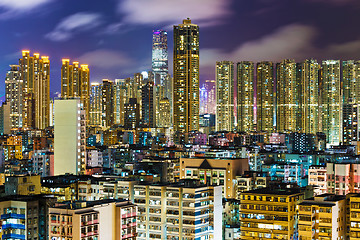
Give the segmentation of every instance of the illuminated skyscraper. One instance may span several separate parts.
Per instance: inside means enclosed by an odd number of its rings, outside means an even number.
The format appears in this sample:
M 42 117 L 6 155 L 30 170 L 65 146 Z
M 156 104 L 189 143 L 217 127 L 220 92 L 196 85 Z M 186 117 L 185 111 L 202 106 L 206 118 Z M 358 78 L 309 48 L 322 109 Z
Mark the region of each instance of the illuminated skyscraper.
M 170 127 L 171 125 L 170 107 L 170 102 L 167 98 L 163 98 L 165 99 L 160 100 L 159 107 L 159 112 L 158 127 Z
M 114 93 L 115 89 L 113 81 L 107 79 L 103 79 L 102 84 L 96 83 L 92 83 L 91 85 L 90 102 L 89 106 L 90 126 L 96 126 L 105 128 L 109 128 L 115 124 L 115 116 L 116 98 L 115 100 L 116 94 Z
M 140 122 L 140 108 L 136 98 L 130 98 L 128 103 L 126 103 L 124 108 L 125 108 L 124 127 L 127 129 L 134 129 L 139 126 Z
M 322 102 L 322 130 L 326 135 L 327 139 L 327 143 L 336 145 L 339 144 L 341 137 L 341 130 L 340 126 L 341 122 L 341 105 L 342 101 L 341 96 L 340 66 L 340 60 L 327 60 L 322 62 L 321 78 L 322 86 L 321 98 Z
M 208 101 L 208 93 L 205 87 L 205 85 L 203 85 L 200 89 L 200 116 L 201 114 L 205 114 L 208 112 L 204 109 L 207 109 Z
M 142 105 L 141 109 L 142 113 L 142 117 L 141 121 L 143 126 L 150 127 L 155 127 L 156 119 L 156 107 L 154 99 L 155 100 L 154 95 L 155 97 L 154 90 L 155 92 L 154 86 L 154 82 L 152 81 L 148 81 L 142 88 Z
M 18 65 L 10 65 L 11 69 L 7 72 L 5 80 L 5 95 L 6 101 L 9 105 L 10 109 L 10 122 L 11 128 L 17 128 L 22 127 L 22 116 L 23 94 L 23 80 L 20 78 L 19 67 Z
M 352 104 L 348 103 L 350 104 L 343 104 L 342 107 L 342 137 L 341 141 L 343 145 L 351 145 L 353 141 L 354 142 L 359 140 L 359 124 L 358 120 L 360 108 L 360 104 Z
M 89 115 L 89 99 L 90 95 L 89 70 L 88 65 L 79 65 L 79 62 L 73 62 L 73 65 L 70 65 L 70 59 L 62 59 L 61 76 L 61 96 L 63 99 L 74 98 L 80 98 L 86 112 L 87 119 Z
M 263 131 L 268 133 L 272 133 L 274 129 L 274 108 L 275 110 L 274 103 L 274 77 L 273 62 L 259 62 L 257 65 L 257 93 L 256 97 L 257 105 L 257 119 L 256 123 L 257 127 L 257 131 Z
M 126 95 L 127 91 L 126 90 L 125 79 L 115 79 L 114 90 L 114 118 L 115 124 L 118 124 L 122 126 L 124 125 L 124 106 L 127 100 L 127 96 Z
M 205 84 L 204 85 L 207 92 L 207 102 L 205 108 L 205 113 L 211 114 L 215 114 L 216 108 L 216 81 L 214 80 L 205 80 Z
M 300 86 L 299 81 L 297 77 L 297 71 L 296 64 L 294 60 L 287 59 L 277 64 L 277 83 L 276 87 L 277 91 L 276 98 L 277 109 L 276 126 L 277 131 L 281 132 L 290 131 L 299 131 L 301 122 L 300 101 Z
M 152 72 L 155 74 L 159 74 L 160 78 L 159 77 L 159 82 L 155 82 L 156 85 L 160 84 L 160 85 L 164 86 L 166 85 L 168 70 L 168 57 L 167 36 L 167 32 L 163 30 L 156 30 L 158 31 L 153 31 L 152 52 Z
M 174 118 L 174 130 L 183 133 L 193 131 L 199 129 L 199 27 L 196 25 L 191 23 L 191 19 L 187 19 L 182 21 L 184 22 L 174 27 L 174 50 L 173 59 L 174 79 L 173 92 L 174 96 L 173 100 L 174 108 L 173 112 Z
M 253 62 L 242 61 L 237 64 L 237 121 L 238 125 L 237 127 L 239 131 L 244 132 L 249 132 L 254 130 L 254 66 Z
M 101 105 L 102 113 L 102 127 L 107 128 L 111 127 L 114 123 L 114 102 L 113 85 L 113 81 L 107 79 L 103 79 L 102 88 L 102 98 L 101 96 L 102 101 Z
M 320 67 L 316 60 L 309 59 L 311 60 L 306 60 L 300 64 L 299 63 L 299 68 L 301 92 L 300 98 L 301 104 L 301 115 L 302 119 L 301 124 L 301 132 L 315 134 L 319 131 L 319 85 L 319 75 Z
M 343 86 L 343 103 L 345 104 L 360 103 L 360 61 L 357 61 L 349 60 L 347 61 L 343 61 L 342 64 Z
M 229 61 L 222 61 L 216 63 L 216 131 L 234 131 L 234 121 L 235 123 L 234 116 L 234 66 L 233 62 Z
M 90 109 L 89 114 L 90 126 L 101 126 L 102 120 L 102 86 L 98 83 L 91 83 L 90 100 Z
M 36 53 L 32 56 L 30 56 L 30 51 L 24 50 L 22 53 L 22 57 L 19 61 L 19 66 L 20 77 L 23 81 L 23 128 L 32 128 L 43 129 L 49 126 L 50 122 L 49 116 L 50 98 L 50 62 L 48 57 L 44 56 L 40 58 L 40 54 Z

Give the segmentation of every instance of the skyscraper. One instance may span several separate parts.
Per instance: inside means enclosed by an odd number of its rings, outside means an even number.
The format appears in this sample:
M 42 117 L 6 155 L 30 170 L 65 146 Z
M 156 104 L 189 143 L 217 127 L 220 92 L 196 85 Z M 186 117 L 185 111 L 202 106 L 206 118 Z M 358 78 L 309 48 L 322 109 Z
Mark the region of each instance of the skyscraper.
M 159 108 L 159 112 L 158 127 L 170 127 L 171 125 L 170 107 L 170 103 L 169 99 L 165 98 L 161 100 L 160 99 Z
M 126 91 L 125 79 L 115 79 L 114 90 L 114 118 L 115 124 L 124 125 L 124 106 L 127 100 Z
M 208 106 L 208 93 L 205 87 L 205 85 L 204 85 L 199 89 L 200 91 L 200 111 L 199 109 L 200 115 L 202 114 L 206 114 L 207 112 L 206 110 Z
M 148 81 L 142 88 L 142 109 L 141 107 L 142 115 L 142 125 L 145 127 L 155 127 L 156 119 L 156 110 L 154 94 L 154 82 L 152 81 Z
M 59 175 L 67 173 L 74 174 L 84 174 L 86 165 L 86 125 L 85 112 L 81 103 L 80 99 L 59 99 L 55 101 L 55 112 L 54 143 L 54 174 Z
M 164 86 L 166 85 L 166 81 L 168 81 L 167 77 L 168 71 L 168 57 L 167 36 L 167 32 L 163 30 L 156 30 L 158 31 L 153 31 L 152 52 L 152 71 L 155 75 L 158 74 L 159 76 L 159 82 L 155 81 L 155 84 L 158 85 Z
M 113 110 L 114 104 L 113 85 L 113 81 L 107 79 L 103 79 L 103 82 L 101 87 L 102 89 L 102 95 L 101 99 L 102 103 L 101 102 L 102 116 L 102 127 L 106 128 L 110 128 L 114 123 L 114 108 Z
M 216 63 L 216 131 L 234 131 L 234 66 L 233 62 L 229 61 L 222 61 Z
M 174 117 L 174 130 L 183 133 L 193 131 L 199 129 L 199 27 L 196 25 L 191 23 L 191 19 L 187 19 L 182 21 L 184 22 L 174 27 L 174 53 L 173 57 L 174 71 L 174 97 L 173 99 L 174 109 L 173 113 Z
M 137 98 L 130 98 L 128 102 L 129 103 L 126 103 L 124 107 L 125 111 L 124 124 L 125 129 L 134 129 L 139 126 L 140 120 L 140 108 L 138 103 L 137 102 Z
M 23 128 L 32 128 L 43 129 L 49 126 L 50 122 L 49 116 L 50 98 L 50 62 L 48 57 L 44 56 L 40 58 L 40 54 L 36 53 L 32 56 L 30 56 L 30 51 L 24 50 L 22 53 L 22 57 L 19 61 L 19 67 L 20 77 L 23 81 Z
M 10 122 L 11 128 L 18 128 L 22 127 L 22 117 L 23 95 L 23 81 L 20 77 L 19 69 L 19 65 L 10 65 L 11 69 L 7 72 L 5 80 L 5 98 L 8 105 L 9 103 L 10 111 Z
M 359 124 L 358 120 L 360 108 L 360 104 L 352 104 L 348 103 L 342 105 L 342 137 L 341 141 L 343 145 L 351 145 L 353 141 L 354 142 L 359 140 Z
M 204 86 L 207 92 L 207 100 L 205 108 L 205 113 L 211 114 L 215 114 L 216 108 L 216 81 L 214 80 L 205 80 L 205 82 Z
M 360 61 L 357 61 L 349 60 L 347 61 L 343 61 L 342 64 L 343 87 L 343 104 L 345 104 L 360 103 Z
M 80 98 L 86 112 L 87 119 L 89 116 L 89 99 L 90 95 L 89 70 L 88 65 L 83 64 L 79 66 L 79 62 L 74 62 L 70 66 L 70 59 L 62 59 L 61 76 L 61 96 L 63 99 L 74 98 Z
M 253 62 L 244 61 L 237 63 L 237 123 L 237 127 L 239 131 L 244 132 L 249 132 L 254 130 L 254 66 Z
M 300 98 L 301 104 L 301 115 L 302 119 L 301 124 L 301 132 L 306 133 L 316 134 L 319 130 L 320 125 L 319 122 L 319 105 L 319 75 L 320 67 L 316 60 L 310 59 L 303 62 L 299 64 L 300 83 L 301 89 L 301 94 Z
M 342 103 L 341 94 L 340 67 L 340 60 L 327 60 L 322 62 L 321 78 L 322 88 L 321 96 L 322 106 L 322 130 L 326 135 L 327 139 L 327 143 L 332 144 L 339 144 L 341 137 L 341 130 L 340 126 L 341 122 L 341 101 Z
M 257 68 L 256 72 L 257 78 L 257 94 L 256 92 L 257 109 L 256 113 L 257 113 L 256 119 L 257 131 L 263 131 L 268 133 L 272 133 L 274 129 L 274 81 L 273 62 L 264 62 L 257 63 Z
M 98 83 L 91 83 L 90 100 L 90 109 L 89 114 L 90 126 L 101 126 L 102 120 L 102 86 Z
M 299 92 L 301 86 L 297 77 L 297 71 L 296 64 L 294 60 L 287 59 L 277 64 L 277 71 L 276 100 L 277 108 L 276 123 L 276 127 L 277 131 L 281 132 L 288 131 L 299 131 L 300 129 L 301 118 Z

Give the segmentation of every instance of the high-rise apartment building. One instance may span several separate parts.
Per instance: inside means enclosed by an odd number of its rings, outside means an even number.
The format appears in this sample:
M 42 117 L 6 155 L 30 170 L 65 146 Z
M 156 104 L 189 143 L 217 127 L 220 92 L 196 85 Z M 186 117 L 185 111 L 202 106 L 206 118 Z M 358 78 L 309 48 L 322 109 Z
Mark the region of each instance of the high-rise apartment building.
M 102 115 L 101 126 L 105 128 L 108 128 L 114 125 L 114 106 L 113 81 L 107 79 L 103 79 L 102 86 L 101 85 L 102 90 L 101 95 L 101 103 Z
M 196 25 L 191 23 L 191 19 L 187 19 L 182 21 L 184 22 L 174 27 L 174 53 L 173 58 L 174 68 L 174 79 L 173 92 L 174 96 L 173 100 L 174 108 L 173 112 L 174 118 L 174 130 L 178 132 L 184 133 L 200 129 L 199 128 L 199 27 Z
M 343 103 L 345 104 L 360 103 L 360 61 L 349 60 L 347 61 L 343 61 L 342 64 L 342 69 L 343 89 Z
M 159 108 L 159 119 L 157 119 L 158 125 L 158 127 L 170 127 L 171 125 L 170 105 L 170 103 L 169 99 L 165 98 L 161 100 L 160 99 Z
M 159 82 L 156 81 L 155 84 L 158 85 L 164 86 L 166 85 L 166 81 L 170 81 L 167 77 L 168 73 L 168 55 L 167 36 L 167 32 L 163 30 L 155 30 L 157 31 L 153 31 L 152 52 L 152 72 L 155 74 L 159 74 Z
M 84 174 L 86 166 L 86 126 L 85 111 L 80 100 L 81 99 L 57 99 L 55 102 L 55 116 L 54 139 L 54 174 L 59 175 L 68 173 L 73 174 Z
M 142 88 L 142 106 L 141 110 L 142 112 L 141 117 L 142 115 L 142 119 L 141 121 L 143 126 L 150 127 L 155 127 L 156 121 L 156 108 L 154 94 L 155 89 L 154 88 L 154 82 L 152 81 L 148 81 Z
M 206 89 L 204 85 L 199 89 L 200 93 L 200 105 L 199 105 L 200 107 L 199 111 L 200 115 L 205 114 L 206 114 L 206 110 L 208 106 L 207 107 L 208 101 L 207 103 L 208 99 L 208 94 Z
M 10 134 L 10 132 L 12 128 L 11 118 L 11 114 L 10 103 L 8 102 L 3 102 L 1 106 L 0 107 L 0 133 L 3 134 Z
M 79 62 L 75 62 L 71 65 L 69 59 L 62 59 L 61 76 L 61 97 L 65 99 L 72 98 L 80 98 L 86 112 L 87 119 L 89 116 L 89 99 L 90 95 L 89 70 L 88 65 L 83 64 L 79 66 Z
M 115 79 L 114 88 L 114 123 L 123 126 L 124 124 L 124 106 L 127 100 L 127 94 L 126 96 L 127 91 L 126 90 L 125 79 Z
M 243 61 L 238 63 L 237 64 L 237 123 L 237 129 L 242 132 L 249 132 L 254 130 L 254 66 L 253 62 Z
M 342 144 L 347 145 L 351 145 L 353 141 L 354 142 L 358 141 L 359 139 L 359 132 L 360 134 L 359 127 L 359 119 L 358 121 L 360 110 L 360 105 L 358 104 L 343 104 L 342 107 L 342 138 L 341 140 Z
M 321 78 L 321 82 L 322 88 L 321 87 L 322 119 L 322 132 L 326 134 L 327 139 L 327 143 L 336 145 L 339 144 L 342 135 L 340 126 L 341 122 L 341 105 L 342 101 L 341 96 L 341 90 L 340 67 L 340 60 L 327 60 L 322 62 Z
M 215 114 L 216 110 L 216 81 L 214 80 L 205 80 L 205 82 L 204 86 L 207 92 L 207 101 L 205 104 L 205 110 L 204 108 L 205 113 L 210 114 Z
M 234 63 L 230 61 L 222 61 L 216 63 L 216 131 L 234 131 L 234 125 L 235 121 L 234 116 Z
M 5 98 L 8 105 L 9 103 L 10 111 L 10 127 L 13 128 L 18 128 L 22 127 L 22 117 L 23 95 L 23 81 L 20 76 L 19 67 L 19 65 L 10 65 L 11 69 L 7 72 L 5 80 Z
M 144 77 L 142 73 L 135 73 L 133 78 L 131 80 L 131 91 L 133 92 L 132 97 L 133 98 L 137 98 L 137 102 L 141 109 L 142 103 L 142 87 L 144 83 Z M 141 112 L 140 113 L 141 115 Z
M 92 83 L 90 93 L 89 115 L 90 117 L 89 122 L 90 126 L 108 128 L 115 124 L 115 117 L 117 113 L 115 110 L 117 106 L 117 103 L 121 104 L 120 96 L 118 95 L 123 93 L 121 87 L 122 86 L 115 86 L 112 80 L 104 79 L 101 84 L 97 83 Z M 116 98 L 118 98 L 119 102 L 116 102 Z M 119 112 L 119 118 L 121 113 Z M 119 89 L 116 88 L 119 87 Z
M 138 103 L 137 102 L 137 98 L 130 98 L 128 102 L 128 103 L 125 104 L 124 109 L 125 113 L 124 122 L 124 127 L 127 129 L 134 129 L 139 126 L 140 122 L 140 108 Z
M 301 108 L 301 115 L 302 119 L 301 124 L 301 132 L 315 134 L 319 131 L 320 123 L 319 125 L 320 118 L 319 113 L 320 115 L 319 82 L 319 76 L 320 66 L 316 60 L 310 59 L 311 60 L 306 60 L 299 65 L 298 73 L 300 74 L 300 80 L 301 92 L 300 96 Z
M 102 85 L 98 83 L 91 83 L 90 94 L 90 105 L 89 110 L 90 108 L 89 115 L 89 121 L 90 126 L 101 126 L 102 122 Z
M 274 77 L 273 62 L 258 62 L 256 71 L 257 79 L 256 108 L 257 108 L 256 115 L 256 121 L 257 131 L 263 131 L 271 134 L 274 130 L 274 117 L 275 111 L 274 113 L 275 108 L 274 97 Z
M 281 132 L 292 131 L 299 131 L 301 122 L 300 101 L 300 91 L 301 87 L 298 80 L 297 75 L 297 69 L 296 64 L 294 60 L 287 59 L 277 64 L 277 69 L 276 102 L 277 106 L 276 113 L 276 127 L 277 131 Z
M 22 57 L 19 61 L 19 67 L 20 77 L 23 81 L 23 111 L 22 115 L 23 125 L 24 128 L 34 128 L 43 129 L 49 126 L 50 122 L 49 115 L 50 109 L 50 62 L 47 56 L 40 57 L 41 54 L 35 53 L 30 57 L 30 51 L 24 50 L 22 53 Z

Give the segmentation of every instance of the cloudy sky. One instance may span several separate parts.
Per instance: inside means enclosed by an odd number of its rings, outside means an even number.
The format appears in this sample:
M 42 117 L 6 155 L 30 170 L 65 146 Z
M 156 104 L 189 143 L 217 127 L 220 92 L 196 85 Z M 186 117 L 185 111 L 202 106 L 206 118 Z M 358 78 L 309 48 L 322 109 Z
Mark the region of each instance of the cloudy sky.
M 222 60 L 240 61 L 245 60 L 259 61 L 266 60 L 278 61 L 285 58 L 292 58 L 298 61 L 308 58 L 315 58 L 319 60 L 332 58 L 341 59 L 360 59 L 360 29 L 357 25 L 360 21 L 360 0 L 355 0 L 100 0 L 0 0 L 0 29 L 1 33 L 0 62 L 0 73 L 3 80 L 10 64 L 16 64 L 21 55 L 21 50 L 24 49 L 50 56 L 51 64 L 51 88 L 53 93 L 60 90 L 60 67 L 62 58 L 68 58 L 89 64 L 92 83 L 105 78 L 113 79 L 128 77 L 139 71 L 150 70 L 151 62 L 152 29 L 164 29 L 169 31 L 169 39 L 170 67 L 172 54 L 172 25 L 181 23 L 182 19 L 189 17 L 200 26 L 200 70 L 201 80 L 214 79 L 215 62 Z M 0 95 L 4 95 L 4 81 L 0 81 Z

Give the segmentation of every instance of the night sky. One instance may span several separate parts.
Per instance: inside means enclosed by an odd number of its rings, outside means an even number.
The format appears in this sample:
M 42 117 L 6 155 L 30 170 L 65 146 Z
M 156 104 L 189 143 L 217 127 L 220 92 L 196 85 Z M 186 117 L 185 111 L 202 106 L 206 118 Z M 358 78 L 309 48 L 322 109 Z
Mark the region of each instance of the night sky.
M 166 29 L 169 34 L 169 67 L 172 74 L 172 25 L 181 23 L 184 18 L 190 17 L 200 28 L 200 80 L 214 79 L 215 61 L 230 60 L 235 62 L 243 60 L 259 61 L 264 60 L 278 61 L 285 58 L 292 58 L 299 62 L 305 58 L 328 59 L 360 59 L 360 0 L 354 0 L 96 0 L 0 0 L 0 43 L 0 68 L 1 78 L 5 79 L 5 75 L 9 64 L 17 64 L 23 48 L 51 57 L 51 89 L 53 93 L 60 90 L 60 70 L 62 58 L 69 58 L 82 64 L 89 64 L 91 78 L 91 82 L 98 82 L 105 78 L 111 79 L 131 77 L 135 72 L 151 69 L 152 29 Z M 0 84 L 0 95 L 4 95 L 4 80 Z

